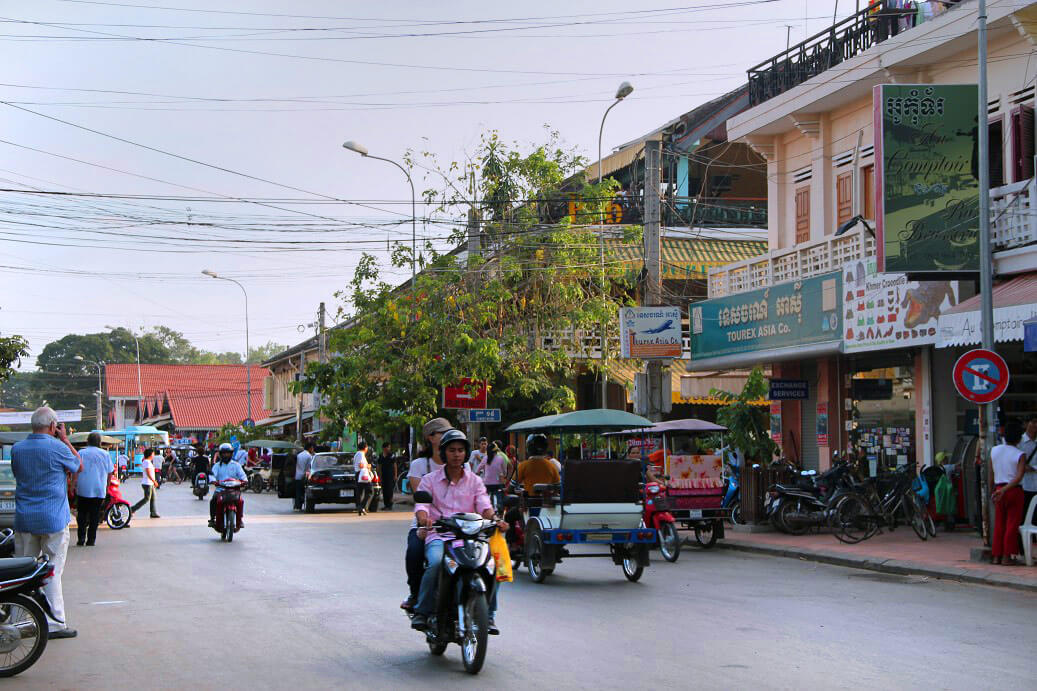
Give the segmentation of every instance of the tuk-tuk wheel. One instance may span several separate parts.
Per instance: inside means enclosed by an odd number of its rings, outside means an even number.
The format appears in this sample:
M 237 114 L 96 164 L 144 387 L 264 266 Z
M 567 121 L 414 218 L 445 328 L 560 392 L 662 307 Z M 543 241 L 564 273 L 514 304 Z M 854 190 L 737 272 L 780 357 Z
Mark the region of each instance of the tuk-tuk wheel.
M 711 548 L 717 541 L 719 532 L 718 528 L 712 520 L 695 524 L 694 529 L 696 540 L 702 548 Z
M 536 583 L 543 583 L 548 575 L 553 572 L 553 568 L 546 568 L 542 566 L 542 561 L 544 550 L 543 537 L 539 530 L 536 530 L 527 535 L 526 548 L 526 561 L 527 567 L 531 580 Z
M 639 564 L 636 552 L 633 548 L 629 548 L 623 558 L 622 569 L 625 577 L 632 582 L 637 582 L 643 573 L 644 567 Z

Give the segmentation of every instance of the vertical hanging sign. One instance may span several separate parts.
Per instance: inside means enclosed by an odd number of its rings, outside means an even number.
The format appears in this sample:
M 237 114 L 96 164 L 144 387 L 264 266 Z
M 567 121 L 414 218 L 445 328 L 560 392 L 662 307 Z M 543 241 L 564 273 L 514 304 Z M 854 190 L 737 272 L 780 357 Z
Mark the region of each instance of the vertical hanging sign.
M 818 446 L 829 446 L 829 427 L 828 406 L 828 402 L 818 402 L 816 405 L 816 436 Z

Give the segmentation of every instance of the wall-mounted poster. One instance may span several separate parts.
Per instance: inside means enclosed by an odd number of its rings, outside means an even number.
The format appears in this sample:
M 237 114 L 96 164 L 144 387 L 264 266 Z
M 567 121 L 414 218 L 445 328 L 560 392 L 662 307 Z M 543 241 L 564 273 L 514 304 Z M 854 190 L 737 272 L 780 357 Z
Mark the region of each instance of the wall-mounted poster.
M 816 405 L 816 434 L 818 446 L 829 446 L 828 408 L 828 402 L 818 402 Z

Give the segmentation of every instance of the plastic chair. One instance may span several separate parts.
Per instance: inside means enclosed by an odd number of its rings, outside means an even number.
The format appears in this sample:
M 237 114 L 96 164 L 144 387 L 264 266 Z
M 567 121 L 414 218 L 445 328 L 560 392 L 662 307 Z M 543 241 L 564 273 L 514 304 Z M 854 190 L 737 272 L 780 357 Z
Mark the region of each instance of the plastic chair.
M 1033 562 L 1033 539 L 1037 534 L 1037 526 L 1032 525 L 1032 519 L 1037 507 L 1037 496 L 1031 499 L 1027 509 L 1023 523 L 1019 526 L 1019 531 L 1022 538 L 1025 562 L 1027 566 L 1032 566 Z

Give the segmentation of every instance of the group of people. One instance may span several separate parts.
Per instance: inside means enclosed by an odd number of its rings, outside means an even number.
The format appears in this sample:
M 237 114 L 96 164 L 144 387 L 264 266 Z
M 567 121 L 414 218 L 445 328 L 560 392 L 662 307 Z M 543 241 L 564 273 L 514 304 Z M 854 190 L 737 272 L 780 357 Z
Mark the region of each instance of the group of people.
M 1025 428 L 1012 421 L 1005 426 L 1004 443 L 996 446 L 991 451 L 994 487 L 992 494 L 995 510 L 994 528 L 991 542 L 992 564 L 1013 565 L 1020 563 L 1016 558 L 1021 546 L 1019 528 L 1024 519 L 1026 508 L 1037 495 L 1037 415 L 1033 415 L 1027 420 Z

